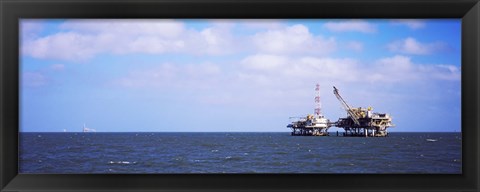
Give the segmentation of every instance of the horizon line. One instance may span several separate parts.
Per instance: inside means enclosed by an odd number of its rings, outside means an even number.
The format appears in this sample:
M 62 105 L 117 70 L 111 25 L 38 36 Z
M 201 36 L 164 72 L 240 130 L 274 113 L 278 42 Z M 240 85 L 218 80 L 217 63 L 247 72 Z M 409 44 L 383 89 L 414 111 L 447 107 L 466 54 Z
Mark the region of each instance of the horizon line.
M 100 131 L 93 132 L 71 131 L 67 132 L 59 131 L 20 131 L 17 133 L 290 133 L 290 131 Z M 441 133 L 462 133 L 462 131 L 389 131 L 389 133 Z M 329 133 L 334 133 L 338 131 L 336 131 L 330 132 L 329 130 Z

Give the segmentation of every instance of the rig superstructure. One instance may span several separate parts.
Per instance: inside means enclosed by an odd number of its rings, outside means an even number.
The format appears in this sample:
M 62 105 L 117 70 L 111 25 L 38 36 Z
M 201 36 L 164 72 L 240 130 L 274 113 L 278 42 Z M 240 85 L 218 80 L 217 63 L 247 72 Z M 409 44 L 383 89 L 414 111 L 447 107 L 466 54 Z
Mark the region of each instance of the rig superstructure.
M 384 137 L 388 135 L 387 128 L 394 126 L 392 123 L 392 119 L 390 115 L 386 113 L 374 113 L 372 107 L 364 108 L 354 108 L 347 104 L 345 100 L 341 96 L 337 88 L 333 85 L 333 92 L 342 105 L 342 106 L 347 112 L 348 116 L 344 118 L 339 118 L 339 120 L 335 123 L 335 127 L 343 128 L 345 131 L 344 136 L 377 137 Z
M 331 122 L 322 115 L 321 110 L 319 84 L 316 85 L 315 108 L 314 115 L 306 115 L 286 126 L 292 130 L 291 135 L 298 136 L 329 136 L 328 129 L 333 126 L 344 129 L 343 136 L 374 137 L 384 137 L 388 135 L 387 128 L 394 126 L 392 123 L 392 117 L 386 113 L 374 113 L 372 107 L 364 108 L 356 108 L 352 107 L 344 100 L 335 86 L 333 86 L 333 93 L 340 102 L 342 106 L 347 112 L 347 117 L 339 118 L 337 122 Z
M 328 136 L 328 130 L 332 125 L 329 120 L 324 117 L 321 112 L 320 91 L 320 86 L 321 85 L 317 84 L 315 90 L 316 94 L 315 99 L 315 107 L 313 116 L 310 114 L 305 117 L 301 117 L 297 120 L 286 126 L 292 130 L 291 135 L 298 136 Z

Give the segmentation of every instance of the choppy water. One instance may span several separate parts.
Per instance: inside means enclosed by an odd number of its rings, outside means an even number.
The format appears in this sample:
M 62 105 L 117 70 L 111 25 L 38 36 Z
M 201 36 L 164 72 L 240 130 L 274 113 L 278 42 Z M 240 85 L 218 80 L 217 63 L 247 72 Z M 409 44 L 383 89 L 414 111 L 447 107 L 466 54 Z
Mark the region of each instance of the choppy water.
M 461 173 L 462 166 L 461 149 L 461 133 L 390 133 L 389 137 L 381 138 L 338 137 L 334 135 L 327 137 L 313 137 L 291 136 L 287 133 L 20 133 L 19 168 L 19 173 L 183 173 L 457 173 Z

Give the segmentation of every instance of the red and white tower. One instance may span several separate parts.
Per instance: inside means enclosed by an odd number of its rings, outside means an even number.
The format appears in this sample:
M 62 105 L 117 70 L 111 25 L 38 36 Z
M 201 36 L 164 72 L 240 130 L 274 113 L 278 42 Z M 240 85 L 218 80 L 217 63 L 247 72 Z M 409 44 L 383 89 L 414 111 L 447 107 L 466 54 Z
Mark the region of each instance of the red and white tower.
M 315 90 L 316 91 L 315 102 L 315 107 L 314 114 L 317 116 L 321 116 L 321 110 L 320 93 L 320 86 L 317 82 Z

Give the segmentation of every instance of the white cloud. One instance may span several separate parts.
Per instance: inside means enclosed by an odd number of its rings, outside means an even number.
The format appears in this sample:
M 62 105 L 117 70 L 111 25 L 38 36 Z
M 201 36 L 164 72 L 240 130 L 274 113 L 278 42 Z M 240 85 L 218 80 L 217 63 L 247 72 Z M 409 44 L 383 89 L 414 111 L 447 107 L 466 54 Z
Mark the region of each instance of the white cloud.
M 331 92 L 332 86 L 337 86 L 346 97 L 347 101 L 354 106 L 368 106 L 373 105 L 378 112 L 390 112 L 396 114 L 389 106 L 398 101 L 405 102 L 430 100 L 430 92 L 434 91 L 435 95 L 445 94 L 443 87 L 437 85 L 448 85 L 455 90 L 455 85 L 460 82 L 460 70 L 458 66 L 448 65 L 420 64 L 413 61 L 410 57 L 400 55 L 382 58 L 369 62 L 363 62 L 350 58 L 340 58 L 305 56 L 292 56 L 268 54 L 257 54 L 248 56 L 235 63 L 174 64 L 162 64 L 154 68 L 135 71 L 115 81 L 116 85 L 124 88 L 145 90 L 152 94 L 170 94 L 174 96 L 185 96 L 185 100 L 195 105 L 204 105 L 210 107 L 219 107 L 223 109 L 256 110 L 261 109 L 269 113 L 281 113 L 289 115 L 300 115 L 313 112 L 314 85 L 320 82 L 322 102 L 327 117 L 331 118 L 345 115 L 338 102 Z M 415 91 L 422 91 L 417 95 L 411 95 Z
M 258 53 L 273 54 L 325 55 L 336 50 L 337 45 L 334 38 L 326 38 L 312 34 L 306 26 L 302 25 L 288 26 L 274 22 L 269 25 L 261 25 L 262 21 L 250 23 L 256 33 L 252 35 L 244 34 L 234 36 L 232 31 L 236 25 L 223 21 L 212 20 L 209 25 L 201 29 L 187 28 L 183 23 L 170 20 L 106 20 L 69 20 L 60 25 L 58 32 L 41 37 L 27 38 L 22 43 L 22 54 L 41 59 L 56 59 L 81 62 L 87 61 L 100 54 L 114 54 L 118 55 L 135 53 L 154 54 L 179 53 L 194 55 L 222 55 L 243 52 L 257 51 Z
M 419 80 L 438 81 L 436 80 L 456 81 L 460 80 L 460 68 L 453 65 L 420 64 L 412 62 L 410 57 L 400 55 L 378 59 L 372 63 L 363 63 L 351 58 L 336 58 L 303 56 L 305 57 L 292 57 L 268 54 L 257 54 L 248 56 L 236 64 L 230 65 L 223 63 L 222 65 L 210 63 L 181 65 L 177 64 L 162 64 L 155 68 L 145 70 L 133 71 L 126 77 L 116 81 L 117 84 L 128 87 L 159 87 L 163 86 L 180 88 L 189 85 L 200 88 L 223 87 L 228 84 L 234 86 L 260 87 L 269 88 L 278 87 L 291 88 L 302 84 L 321 81 L 335 83 L 353 83 L 357 82 L 372 83 L 414 83 Z
M 406 54 L 425 55 L 433 54 L 433 53 L 445 51 L 449 48 L 448 47 L 445 43 L 441 42 L 425 43 L 420 42 L 415 39 L 411 37 L 406 38 L 401 40 L 395 41 L 387 45 L 388 49 L 393 52 L 397 52 Z
M 180 64 L 162 64 L 154 68 L 134 71 L 122 78 L 115 80 L 114 84 L 125 88 L 144 89 L 159 92 L 167 91 L 174 94 L 189 95 L 189 100 L 201 103 L 227 106 L 256 107 L 260 106 L 271 107 L 294 106 L 306 102 L 294 98 L 299 97 L 311 97 L 310 90 L 312 82 L 328 83 L 333 82 L 354 82 L 358 77 L 353 69 L 357 69 L 357 62 L 352 59 L 343 59 L 312 57 L 290 57 L 281 55 L 261 54 L 247 56 L 238 62 L 229 64 L 228 63 L 216 64 L 211 63 L 186 65 Z M 195 95 L 188 92 L 194 91 Z M 279 101 L 283 101 L 280 106 Z
M 357 63 L 354 59 L 342 58 L 338 59 L 325 57 L 290 57 L 275 55 L 252 55 L 241 61 L 242 67 L 239 72 L 239 76 L 243 80 L 249 80 L 251 85 L 266 85 L 271 86 L 275 84 L 281 84 L 285 87 L 290 87 L 311 81 L 315 79 L 319 80 L 352 81 L 356 80 L 357 76 L 354 74 Z
M 104 53 L 117 54 L 140 53 L 154 54 L 173 53 L 188 53 L 196 55 L 209 54 L 224 54 L 232 52 L 236 44 L 232 42 L 235 39 L 231 37 L 229 29 L 219 25 L 213 25 L 199 31 L 191 29 L 186 29 L 182 23 L 169 20 L 70 20 L 60 26 L 61 31 L 47 36 L 30 39 L 26 39 L 22 44 L 22 53 L 36 58 L 45 59 L 59 59 L 73 61 L 84 61 L 90 59 L 99 54 Z
M 426 25 L 425 20 L 413 19 L 395 19 L 391 22 L 395 25 L 402 25 L 406 26 L 411 29 L 414 30 L 424 28 Z
M 347 84 L 364 83 L 390 85 L 399 83 L 408 84 L 415 84 L 420 80 L 425 82 L 448 81 L 459 81 L 461 73 L 459 67 L 452 65 L 419 64 L 412 61 L 410 57 L 398 55 L 391 57 L 381 58 L 371 63 L 365 63 L 349 58 L 308 57 L 290 57 L 271 55 L 255 55 L 246 58 L 241 63 L 242 68 L 239 69 L 238 76 L 238 80 L 252 86 L 266 87 L 269 88 L 281 86 L 281 87 L 292 88 L 306 83 L 319 82 L 328 82 L 331 84 Z
M 459 81 L 461 77 L 461 73 L 459 68 L 453 65 L 445 65 L 423 64 L 417 64 L 412 62 L 410 57 L 398 55 L 391 57 L 383 58 L 376 61 L 374 66 L 368 74 L 367 79 L 372 82 L 376 81 L 383 82 L 393 82 L 414 83 L 420 80 L 436 81 L 438 80 L 455 81 Z
M 210 27 L 203 30 L 200 33 L 201 38 L 198 43 L 195 41 L 190 41 L 193 42 L 189 44 L 190 48 L 194 48 L 189 52 L 198 52 L 206 54 L 211 54 L 215 55 L 233 53 L 233 51 L 239 48 L 240 44 L 241 43 L 237 43 L 236 39 L 232 36 L 230 31 L 231 27 L 228 25 L 215 25 L 212 27 Z M 196 38 L 197 34 L 192 34 L 191 36 Z
M 331 38 L 326 39 L 320 36 L 316 36 L 311 33 L 308 28 L 303 25 L 293 25 L 281 29 L 269 30 L 265 32 L 260 32 L 254 35 L 252 40 L 255 47 L 262 53 L 277 54 L 302 53 L 303 54 L 324 54 L 332 52 L 336 49 L 336 43 L 335 39 Z
M 164 20 L 144 19 L 146 20 L 134 19 L 131 20 L 127 19 L 118 19 L 95 20 L 88 19 L 86 20 L 71 20 L 66 22 L 60 26 L 60 29 L 71 31 L 75 31 L 80 33 L 103 34 L 116 34 L 137 36 L 152 35 L 162 37 L 170 37 L 168 38 L 176 37 L 180 35 L 185 31 L 185 27 L 183 23 L 173 20 Z
M 377 31 L 375 26 L 363 20 L 347 20 L 349 21 L 344 21 L 328 22 L 324 24 L 324 27 L 331 31 L 338 32 L 355 32 L 370 33 L 374 33 Z
M 390 82 L 402 82 L 414 80 L 414 81 L 422 77 L 416 72 L 418 72 L 409 57 L 401 56 L 397 55 L 397 56 L 378 59 L 375 63 L 374 68 L 371 72 L 366 75 L 366 79 L 371 82 L 381 82 L 385 83 Z
M 430 66 L 426 65 L 428 66 L 422 66 L 420 70 L 426 74 L 431 74 L 432 78 L 440 80 L 453 81 L 460 81 L 461 79 L 461 70 L 460 68 L 453 65 L 436 65 Z
M 255 55 L 249 56 L 242 60 L 241 62 L 244 67 L 248 69 L 258 70 L 263 71 L 271 71 L 277 69 L 275 68 L 285 67 L 288 61 L 288 58 L 284 56 L 274 55 L 256 54 L 258 55 Z
M 81 60 L 88 59 L 92 57 L 101 50 L 96 46 L 97 44 L 96 37 L 88 35 L 83 35 L 76 33 L 69 32 L 65 33 L 60 33 L 45 37 L 40 38 L 30 41 L 26 41 L 22 48 L 23 53 L 31 56 L 37 58 L 43 58 L 41 59 L 50 58 L 72 60 L 80 59 Z

